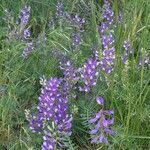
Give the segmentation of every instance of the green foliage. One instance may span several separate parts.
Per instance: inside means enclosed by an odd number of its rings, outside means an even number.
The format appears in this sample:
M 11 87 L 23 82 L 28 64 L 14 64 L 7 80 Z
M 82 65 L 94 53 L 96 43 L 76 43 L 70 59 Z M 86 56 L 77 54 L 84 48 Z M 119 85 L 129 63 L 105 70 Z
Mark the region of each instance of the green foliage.
M 39 80 L 44 74 L 46 78 L 57 76 L 62 76 L 62 72 L 59 71 L 58 60 L 49 54 L 53 51 L 52 50 L 57 49 L 69 57 L 80 67 L 91 54 L 90 49 L 93 45 L 96 45 L 101 55 L 101 46 L 100 37 L 97 29 L 97 25 L 101 19 L 102 5 L 102 0 L 81 0 L 64 1 L 65 10 L 71 13 L 77 12 L 87 19 L 80 49 L 75 52 L 70 51 L 70 35 L 74 30 L 72 26 L 65 20 L 62 25 L 58 23 L 57 27 L 53 29 L 48 27 L 47 22 L 55 15 L 55 0 L 26 0 L 1 0 L 0 5 L 0 36 L 0 122 L 0 150 L 28 150 L 41 149 L 42 139 L 36 135 L 32 134 L 29 128 L 24 113 L 25 109 L 30 109 L 34 111 L 37 103 L 41 86 Z M 82 93 L 78 93 L 77 99 L 71 101 L 70 107 L 73 114 L 73 123 L 72 136 L 64 142 L 65 146 L 70 150 L 104 150 L 148 150 L 150 146 L 150 106 L 149 102 L 150 94 L 150 78 L 150 71 L 146 68 L 137 69 L 136 64 L 139 55 L 143 55 L 145 51 L 150 54 L 150 0 L 122 0 L 121 5 L 119 0 L 115 0 L 112 3 L 115 14 L 117 16 L 120 8 L 124 14 L 122 24 L 117 24 L 115 30 L 115 45 L 117 58 L 115 64 L 115 69 L 110 77 L 106 77 L 102 72 L 96 87 L 89 95 L 83 95 Z M 111 137 L 111 142 L 108 146 L 100 145 L 96 146 L 91 144 L 90 140 L 88 120 L 99 110 L 95 103 L 95 99 L 96 95 L 102 95 L 106 100 L 106 108 L 114 109 L 115 113 L 115 122 L 113 128 L 115 135 Z M 31 7 L 31 17 L 29 26 L 32 31 L 32 37 L 35 42 L 39 33 L 46 33 L 47 40 L 46 45 L 42 43 L 33 50 L 28 59 L 23 59 L 21 55 L 24 47 L 24 43 L 14 39 L 8 40 L 9 34 L 8 25 L 12 27 L 16 27 L 15 21 L 17 18 L 20 10 L 25 3 L 29 4 Z M 132 56 L 126 71 L 120 60 L 122 45 L 124 40 L 129 39 L 133 48 L 136 52 L 134 56 Z M 10 9 L 12 13 L 13 18 L 12 22 L 6 22 L 2 19 L 5 14 L 5 9 Z

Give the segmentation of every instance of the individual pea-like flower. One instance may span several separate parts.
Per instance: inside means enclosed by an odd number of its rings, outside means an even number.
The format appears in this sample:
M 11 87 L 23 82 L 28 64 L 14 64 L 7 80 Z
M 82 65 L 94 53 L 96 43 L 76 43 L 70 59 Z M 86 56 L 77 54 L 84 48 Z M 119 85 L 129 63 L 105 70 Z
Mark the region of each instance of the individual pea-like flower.
M 96 99 L 96 102 L 100 105 L 104 105 L 104 99 L 102 97 L 98 96 Z
M 102 107 L 99 112 L 95 114 L 95 117 L 89 120 L 89 123 L 92 124 L 93 127 L 90 132 L 91 138 L 91 143 L 100 144 L 98 143 L 103 143 L 107 144 L 108 143 L 108 139 L 107 139 L 109 135 L 113 135 L 113 131 L 111 130 L 109 126 L 113 124 L 114 122 L 114 118 L 111 116 L 114 114 L 113 110 L 104 110 L 104 100 L 103 98 L 98 96 L 96 99 L 97 103 Z
M 27 43 L 26 42 L 26 47 L 24 49 L 22 54 L 23 58 L 27 58 L 29 54 L 33 48 L 33 43 L 31 42 Z
M 81 75 L 81 81 L 83 82 L 83 86 L 79 87 L 79 90 L 82 91 L 88 92 L 90 91 L 92 87 L 96 85 L 97 79 L 98 74 L 97 67 L 99 64 L 99 62 L 94 58 L 89 58 L 85 64 L 84 64 L 83 68 L 80 68 L 79 71 Z
M 124 50 L 125 50 L 122 57 L 122 62 L 125 64 L 129 58 L 129 55 L 133 53 L 133 50 L 130 45 L 129 41 L 125 40 L 123 46 Z

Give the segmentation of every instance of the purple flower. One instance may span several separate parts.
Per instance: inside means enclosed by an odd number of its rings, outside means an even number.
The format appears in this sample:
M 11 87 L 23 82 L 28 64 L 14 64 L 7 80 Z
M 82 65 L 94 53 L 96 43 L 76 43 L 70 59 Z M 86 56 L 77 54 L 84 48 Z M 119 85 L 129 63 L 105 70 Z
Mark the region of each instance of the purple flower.
M 33 132 L 44 132 L 44 129 L 48 130 L 47 129 L 47 125 L 48 127 L 50 123 L 53 129 L 53 125 L 55 127 L 53 132 L 47 131 L 44 137 L 44 141 L 42 147 L 43 150 L 56 149 L 54 148 L 56 143 L 55 141 L 57 137 L 51 135 L 58 133 L 60 137 L 61 136 L 65 136 L 65 135 L 69 136 L 71 135 L 72 117 L 67 113 L 68 109 L 68 99 L 66 93 L 63 92 L 63 90 L 62 79 L 58 78 L 49 78 L 51 79 L 47 80 L 41 90 L 41 93 L 39 97 L 39 103 L 37 108 L 38 110 L 38 112 L 36 116 L 35 115 L 29 119 L 30 127 L 31 128 Z
M 144 66 L 148 66 L 149 64 L 149 57 L 147 53 L 145 53 L 144 56 L 139 58 L 138 63 L 138 67 L 141 67 L 143 65 Z
M 64 82 L 64 86 L 63 84 L 64 88 L 64 93 L 66 92 L 68 95 L 70 92 L 74 92 L 72 90 L 76 88 L 75 85 L 76 84 L 78 80 L 77 71 L 71 62 L 71 61 L 68 60 L 68 61 L 64 63 L 60 62 L 60 67 L 62 71 L 63 69 L 63 74 L 64 76 L 63 78 Z
M 101 68 L 106 74 L 110 74 L 113 70 L 113 68 L 115 57 L 115 49 L 113 48 L 109 48 L 111 49 L 105 49 L 103 52 L 103 57 L 101 61 L 100 62 Z
M 30 6 L 24 6 L 21 10 L 19 17 L 19 22 L 20 20 L 19 25 L 20 29 L 18 30 L 20 30 L 17 34 L 17 36 L 21 39 L 26 43 L 26 47 L 24 48 L 22 56 L 25 58 L 27 58 L 30 52 L 33 48 L 33 44 L 29 39 L 31 34 L 28 28 L 26 27 L 29 21 L 30 15 Z
M 103 71 L 107 74 L 110 74 L 112 71 L 114 66 L 115 54 L 115 50 L 113 46 L 114 43 L 114 39 L 112 33 L 111 34 L 109 27 L 110 29 L 110 26 L 113 22 L 113 14 L 114 14 L 110 7 L 110 5 L 106 0 L 105 2 L 103 14 L 103 17 L 104 21 L 102 22 L 98 28 L 99 31 L 101 35 L 101 39 L 102 43 L 103 53 L 102 57 L 100 61 L 100 66 Z
M 133 53 L 133 49 L 131 47 L 129 43 L 129 41 L 124 41 L 124 45 L 123 46 L 125 50 L 125 51 L 128 55 L 129 53 L 132 54 Z
M 91 48 L 92 53 L 94 58 L 98 61 L 99 61 L 99 53 L 96 48 L 97 47 L 92 47 L 94 48 Z
M 24 6 L 21 10 L 19 18 L 20 19 L 20 23 L 21 29 L 24 29 L 27 24 L 28 24 L 30 15 L 30 6 Z
M 89 123 L 94 125 L 94 129 L 93 127 L 90 132 L 92 139 L 91 138 L 91 143 L 97 143 L 95 144 L 102 143 L 108 143 L 107 136 L 109 135 L 113 135 L 113 131 L 111 130 L 109 126 L 113 124 L 114 122 L 114 118 L 110 116 L 114 113 L 113 112 L 112 110 L 104 110 L 103 108 L 97 113 L 96 113 L 95 117 L 89 120 Z M 96 100 L 98 104 L 103 105 L 104 105 L 104 99 L 101 97 L 97 97 Z M 108 119 L 109 118 L 111 119 Z
M 106 31 L 108 28 L 108 24 L 106 22 L 102 22 L 98 27 L 98 31 L 102 34 L 100 35 L 104 35 Z
M 99 65 L 98 61 L 94 58 L 89 58 L 85 64 L 84 64 L 83 68 L 79 69 L 81 76 L 81 80 L 82 80 L 84 85 L 78 89 L 80 89 L 80 91 L 90 92 L 88 91 L 90 91 L 92 87 L 96 85 L 98 73 L 97 68 L 98 64 Z
M 55 150 L 56 144 L 55 138 L 54 140 L 51 136 L 50 138 L 50 135 L 45 135 L 44 134 L 43 139 L 44 140 L 42 146 L 42 150 Z
M 103 105 L 104 103 L 104 99 L 103 98 L 98 96 L 96 99 L 96 100 L 99 105 Z
M 133 53 L 133 50 L 130 45 L 129 41 L 125 40 L 127 41 L 124 41 L 123 47 L 125 51 L 124 52 L 122 58 L 122 62 L 125 64 L 127 61 L 129 57 L 129 55 Z
M 102 44 L 104 49 L 109 49 L 107 48 L 111 47 L 114 42 L 113 37 L 111 33 L 107 34 L 109 35 L 103 35 L 102 38 Z
M 26 43 L 26 47 L 24 48 L 22 56 L 25 58 L 27 58 L 29 54 L 33 48 L 33 43 L 31 41 L 30 43 Z
M 123 19 L 123 12 L 120 11 L 118 17 L 118 22 L 121 23 Z
M 29 124 L 30 128 L 34 134 L 36 131 L 37 133 L 41 133 L 43 126 L 43 121 L 42 114 L 37 114 L 39 115 L 33 115 L 29 120 Z
M 106 23 L 107 22 L 110 26 L 113 22 L 113 18 L 114 12 L 111 10 L 110 5 L 106 0 L 105 2 L 103 14 L 103 17 Z
M 30 36 L 30 31 L 27 29 L 25 29 L 23 33 L 23 37 L 26 39 L 28 39 Z
M 77 14 L 73 15 L 72 14 L 71 18 L 73 22 L 80 26 L 83 26 L 85 22 L 85 19 L 80 16 Z
M 58 0 L 56 6 L 56 18 L 60 18 L 64 16 L 64 6 L 62 2 L 60 1 L 62 0 Z
M 72 24 L 76 25 L 76 26 L 79 30 L 80 32 L 84 32 L 85 18 L 83 18 L 77 14 L 70 14 L 72 15 L 68 15 L 69 20 L 73 23 Z
M 72 37 L 72 45 L 75 46 L 76 46 L 80 45 L 81 41 L 81 38 L 79 34 L 72 34 L 71 39 Z

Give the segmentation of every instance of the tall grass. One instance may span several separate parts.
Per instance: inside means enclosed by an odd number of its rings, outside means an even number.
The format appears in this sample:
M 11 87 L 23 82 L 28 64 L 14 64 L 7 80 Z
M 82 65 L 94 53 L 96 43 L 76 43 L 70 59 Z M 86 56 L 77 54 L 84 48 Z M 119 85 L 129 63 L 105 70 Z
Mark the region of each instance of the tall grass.
M 1 0 L 0 5 L 0 71 L 0 150 L 29 150 L 33 149 L 37 150 L 41 148 L 42 139 L 36 135 L 32 134 L 28 126 L 25 116 L 25 109 L 30 109 L 34 111 L 37 104 L 41 86 L 38 79 L 44 75 L 47 79 L 54 76 L 60 76 L 63 74 L 59 71 L 58 60 L 51 55 L 52 49 L 57 49 L 64 53 L 74 61 L 79 68 L 91 54 L 90 48 L 94 45 L 97 45 L 100 56 L 102 52 L 102 48 L 99 33 L 97 29 L 97 25 L 101 20 L 102 4 L 103 4 L 101 0 L 80 0 L 64 1 L 65 10 L 71 13 L 77 12 L 86 18 L 85 32 L 83 34 L 81 45 L 77 51 L 73 52 L 70 49 L 70 35 L 73 31 L 72 27 L 68 26 L 68 23 L 64 21 L 63 25 L 59 24 L 54 28 L 47 27 L 47 22 L 55 15 L 55 0 L 29 0 L 25 1 L 15 0 Z M 114 31 L 116 55 L 114 70 L 110 76 L 105 76 L 102 71 L 100 76 L 106 80 L 100 80 L 94 90 L 93 95 L 85 95 L 79 93 L 76 100 L 71 103 L 71 109 L 74 114 L 73 129 L 73 133 L 71 137 L 70 149 L 85 150 L 83 149 L 94 150 L 106 149 L 111 150 L 148 150 L 150 147 L 150 105 L 149 101 L 150 97 L 150 72 L 148 67 L 143 66 L 140 68 L 137 67 L 138 56 L 143 55 L 145 50 L 150 55 L 150 0 L 124 0 L 120 1 L 115 0 L 111 3 L 116 16 L 118 16 L 120 8 L 123 13 L 123 19 L 121 23 L 117 23 Z M 91 115 L 98 110 L 94 100 L 97 94 L 103 96 L 106 100 L 106 108 L 114 109 L 115 113 L 115 121 L 113 128 L 115 135 L 111 137 L 111 142 L 108 146 L 102 145 L 93 145 L 90 143 L 90 139 L 87 122 Z M 24 47 L 23 43 L 14 39 L 8 40 L 9 33 L 8 30 L 8 26 L 14 27 L 16 26 L 15 21 L 18 17 L 19 11 L 25 3 L 31 6 L 31 14 L 29 26 L 32 32 L 32 37 L 35 42 L 39 33 L 46 33 L 46 44 L 42 43 L 33 50 L 27 59 L 22 59 L 22 51 Z M 120 60 L 123 41 L 127 39 L 129 40 L 134 50 L 134 54 L 131 57 L 129 62 L 125 67 Z M 2 19 L 5 15 L 5 9 L 10 9 L 14 18 L 12 22 L 7 23 Z M 94 97 L 92 102 L 88 100 L 90 96 Z

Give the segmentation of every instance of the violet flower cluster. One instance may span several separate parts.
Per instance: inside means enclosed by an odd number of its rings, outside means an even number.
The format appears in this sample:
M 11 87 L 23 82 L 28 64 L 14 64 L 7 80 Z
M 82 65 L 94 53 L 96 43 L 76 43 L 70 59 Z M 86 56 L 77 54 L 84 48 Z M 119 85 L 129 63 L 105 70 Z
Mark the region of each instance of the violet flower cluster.
M 72 42 L 72 46 L 75 47 L 76 47 L 81 44 L 81 36 L 79 34 L 75 33 L 74 32 L 71 36 Z
M 20 25 L 22 31 L 24 28 L 25 28 L 29 21 L 30 15 L 30 6 L 24 6 L 21 10 L 19 18 L 20 20 Z
M 70 14 L 69 16 L 68 14 L 69 21 L 73 24 L 74 28 L 74 29 L 76 32 L 71 34 L 72 44 L 73 49 L 76 49 L 78 45 L 79 46 L 81 44 L 81 40 L 82 34 L 84 31 L 85 19 L 80 16 L 77 14 Z
M 71 14 L 70 16 L 69 14 L 69 18 L 72 23 L 77 26 L 77 29 L 78 27 L 80 32 L 84 32 L 85 18 L 83 18 L 77 14 L 73 15 L 75 14 Z
M 43 137 L 43 141 L 44 141 L 42 145 L 42 150 L 55 150 L 56 144 L 56 140 L 52 138 L 50 133 L 48 132 L 43 133 L 45 134 Z
M 148 66 L 149 64 L 149 57 L 147 53 L 145 53 L 142 58 L 141 56 L 138 61 L 138 66 L 139 68 L 143 66 Z
M 83 81 L 83 86 L 80 86 L 79 89 L 81 91 L 89 92 L 92 88 L 92 87 L 96 85 L 98 73 L 97 68 L 99 64 L 99 62 L 94 58 L 89 58 L 85 64 L 84 64 L 83 68 L 79 68 L 79 71 L 81 75 L 81 81 Z
M 91 49 L 93 57 L 94 58 L 99 62 L 99 52 L 98 52 L 96 47 L 92 47 Z
M 56 18 L 62 18 L 64 15 L 64 6 L 61 0 L 58 0 L 56 6 Z
M 105 2 L 104 7 L 105 7 L 103 13 L 103 17 L 106 23 L 110 25 L 113 23 L 113 17 L 114 13 L 111 9 L 110 7 L 110 3 L 106 0 L 104 0 L 104 4 Z
M 125 51 L 124 52 L 122 58 L 122 62 L 125 64 L 127 61 L 131 53 L 132 55 L 133 51 L 133 50 L 130 45 L 129 41 L 125 40 L 127 41 L 124 41 L 123 47 Z
M 62 71 L 63 69 L 63 75 L 64 75 L 63 79 L 66 93 L 67 93 L 68 96 L 70 94 L 68 93 L 74 89 L 76 89 L 75 85 L 79 79 L 77 75 L 77 71 L 75 67 L 73 65 L 69 59 L 65 64 L 64 64 L 60 62 L 60 67 Z
M 100 64 L 102 70 L 107 74 L 110 74 L 112 72 L 114 64 L 115 56 L 115 50 L 113 46 L 114 41 L 112 33 L 109 29 L 110 29 L 110 25 L 112 25 L 113 21 L 113 16 L 114 14 L 110 7 L 110 5 L 106 0 L 105 2 L 103 16 L 104 21 L 101 24 L 98 29 L 101 35 L 102 46 L 103 48 L 102 58 L 100 62 L 101 66 Z
M 105 110 L 103 109 L 104 105 L 104 100 L 103 98 L 98 96 L 96 99 L 97 103 L 102 107 L 100 111 L 99 112 L 95 114 L 95 117 L 89 120 L 89 123 L 93 125 L 95 127 L 91 129 L 90 133 L 92 138 L 91 143 L 96 143 L 94 144 L 103 143 L 107 144 L 108 143 L 108 139 L 106 138 L 110 135 L 113 135 L 113 131 L 111 130 L 109 126 L 113 124 L 114 123 L 114 119 L 112 115 L 114 114 L 113 110 Z
M 40 94 L 38 108 L 37 106 L 38 111 L 37 115 L 33 115 L 29 120 L 30 128 L 33 132 L 39 132 L 37 133 L 45 132 L 43 131 L 48 129 L 46 128 L 49 123 L 54 123 L 55 128 L 56 128 L 60 135 L 66 135 L 70 136 L 71 132 L 71 125 L 72 117 L 67 113 L 68 109 L 68 99 L 66 94 L 64 94 L 62 89 L 61 88 L 62 79 L 56 78 L 51 78 L 45 82 L 45 84 L 42 89 Z M 46 134 L 43 138 L 44 138 L 44 140 L 42 148 L 44 150 L 54 150 L 55 148 L 56 140 L 53 136 L 52 137 L 53 133 L 49 133 L 48 137 Z
M 24 49 L 23 48 L 23 53 L 22 54 L 23 58 L 27 58 L 32 49 L 34 48 L 33 43 L 34 42 L 29 42 L 27 43 L 26 44 L 26 45 Z
M 33 49 L 33 45 L 32 41 L 29 40 L 31 35 L 31 34 L 28 28 L 27 27 L 28 21 L 29 23 L 30 13 L 30 6 L 24 6 L 21 10 L 19 17 L 19 19 L 20 23 L 19 23 L 21 35 L 21 39 L 23 39 L 23 42 L 24 40 L 26 46 L 25 47 L 23 51 L 22 55 L 24 58 L 28 58 L 27 57 L 32 49 Z

